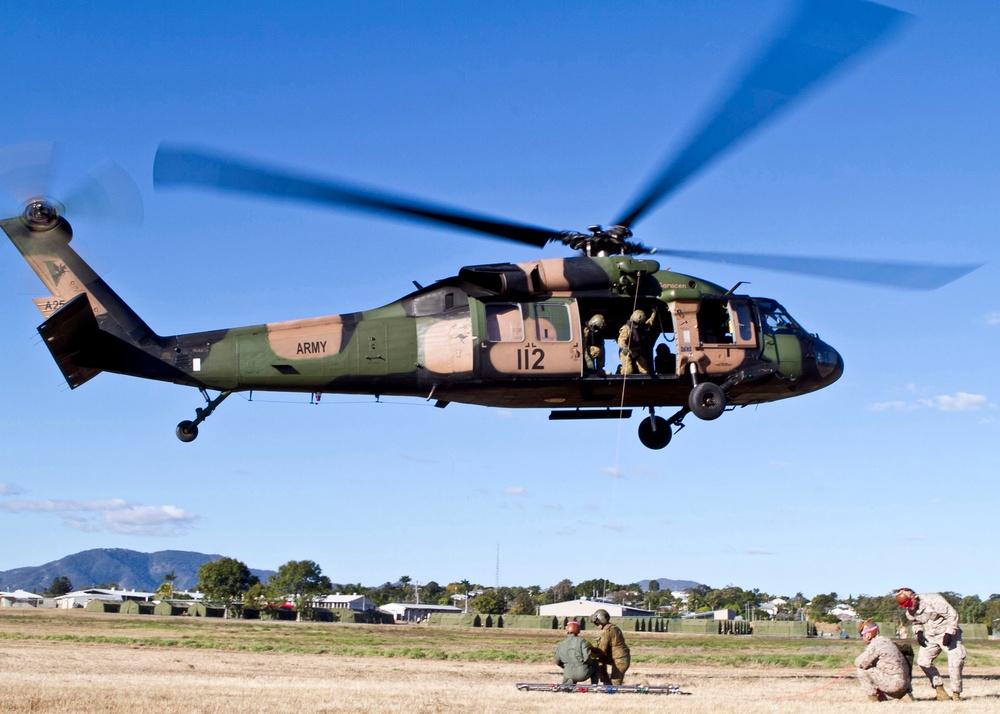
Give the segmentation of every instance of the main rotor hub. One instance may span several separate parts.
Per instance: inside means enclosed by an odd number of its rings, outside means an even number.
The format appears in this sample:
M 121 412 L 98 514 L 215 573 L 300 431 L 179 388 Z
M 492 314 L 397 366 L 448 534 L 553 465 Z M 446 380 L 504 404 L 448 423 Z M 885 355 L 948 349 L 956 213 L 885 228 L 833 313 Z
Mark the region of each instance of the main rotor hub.
M 44 231 L 53 228 L 57 224 L 62 206 L 51 199 L 37 198 L 28 201 L 22 214 L 24 220 L 31 230 Z
M 564 244 L 589 256 L 604 256 L 616 254 L 627 255 L 653 252 L 653 250 L 641 244 L 630 240 L 633 234 L 629 227 L 621 225 L 610 226 L 605 229 L 599 225 L 588 226 L 589 233 L 583 233 L 568 231 L 561 234 L 560 239 Z

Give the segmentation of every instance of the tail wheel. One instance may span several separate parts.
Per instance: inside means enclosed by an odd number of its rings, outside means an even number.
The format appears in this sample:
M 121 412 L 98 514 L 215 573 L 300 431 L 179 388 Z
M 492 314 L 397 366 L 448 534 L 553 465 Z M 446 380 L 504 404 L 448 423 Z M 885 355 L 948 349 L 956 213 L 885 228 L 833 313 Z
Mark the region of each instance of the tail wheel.
M 191 421 L 186 420 L 180 422 L 177 426 L 175 432 L 178 439 L 185 443 L 193 442 L 198 436 L 198 427 Z
M 638 435 L 642 444 L 648 448 L 653 449 L 662 449 L 668 445 L 672 437 L 672 430 L 667 420 L 656 416 L 652 416 L 644 419 L 640 424 L 638 430 Z
M 697 417 L 703 420 L 713 420 L 719 417 L 725 409 L 727 402 L 726 394 L 718 385 L 708 382 L 704 382 L 695 386 L 691 392 L 688 401 L 691 412 Z

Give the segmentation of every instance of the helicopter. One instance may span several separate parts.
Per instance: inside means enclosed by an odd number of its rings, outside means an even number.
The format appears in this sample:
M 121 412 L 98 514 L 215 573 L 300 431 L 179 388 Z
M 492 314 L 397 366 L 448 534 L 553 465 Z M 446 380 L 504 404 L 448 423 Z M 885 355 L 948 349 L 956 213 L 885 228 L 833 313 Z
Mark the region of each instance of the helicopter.
M 167 336 L 158 335 L 69 245 L 74 234 L 59 202 L 40 194 L 27 197 L 19 214 L 0 221 L 1 227 L 51 294 L 34 302 L 45 319 L 37 330 L 72 390 L 104 371 L 196 387 L 206 403 L 174 428 L 177 438 L 186 443 L 197 438 L 201 424 L 233 393 L 252 391 L 421 397 L 442 408 L 453 402 L 491 407 L 550 409 L 552 420 L 627 419 L 635 408 L 649 411 L 637 429 L 641 443 L 652 450 L 665 448 L 690 414 L 707 422 L 732 409 L 798 396 L 832 385 L 843 374 L 844 360 L 834 348 L 803 328 L 777 300 L 743 294 L 697 277 L 664 269 L 651 255 L 739 263 L 906 288 L 933 289 L 964 276 L 979 265 L 943 265 L 656 249 L 634 240 L 633 227 L 700 170 L 793 104 L 850 60 L 878 43 L 903 21 L 904 13 L 870 2 L 810 0 L 766 48 L 683 147 L 654 176 L 610 225 L 590 225 L 585 231 L 557 230 L 488 216 L 299 173 L 187 145 L 161 143 L 154 160 L 153 177 L 157 189 L 184 186 L 306 202 L 422 222 L 539 247 L 555 242 L 578 252 L 577 256 L 469 266 L 384 306 L 358 312 Z M 602 354 L 616 327 L 643 326 L 647 334 L 635 348 L 638 373 L 608 374 L 589 351 L 586 328 L 597 318 L 608 327 L 595 341 Z M 653 358 L 653 344 L 674 346 L 664 361 Z M 655 411 L 674 408 L 666 418 Z

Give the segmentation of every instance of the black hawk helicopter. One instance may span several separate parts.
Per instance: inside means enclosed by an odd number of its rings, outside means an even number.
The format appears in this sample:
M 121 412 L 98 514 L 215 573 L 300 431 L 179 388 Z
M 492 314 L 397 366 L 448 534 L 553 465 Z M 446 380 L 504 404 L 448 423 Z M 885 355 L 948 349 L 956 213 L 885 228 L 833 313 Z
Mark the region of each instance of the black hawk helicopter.
M 639 427 L 640 441 L 649 448 L 663 449 L 689 413 L 708 421 L 732 408 L 792 397 L 823 388 L 841 377 L 844 362 L 835 349 L 801 327 L 777 301 L 741 294 L 693 276 L 664 270 L 650 256 L 655 250 L 633 240 L 633 226 L 702 168 L 797 100 L 900 23 L 904 13 L 869 2 L 808 1 L 688 141 L 609 226 L 592 225 L 584 232 L 557 230 L 498 219 L 336 182 L 324 181 L 195 148 L 162 144 L 154 161 L 156 187 L 185 185 L 304 201 L 441 225 L 541 247 L 555 241 L 580 252 L 580 256 L 463 267 L 456 276 L 422 288 L 390 304 L 362 312 L 169 336 L 157 335 L 69 246 L 73 233 L 57 202 L 38 194 L 26 197 L 23 211 L 0 224 L 52 295 L 35 301 L 45 319 L 38 330 L 71 388 L 77 388 L 104 370 L 199 388 L 207 405 L 176 426 L 176 436 L 185 443 L 197 438 L 199 426 L 231 393 L 249 391 L 391 395 L 491 406 L 552 409 L 551 419 L 625 418 L 636 408 L 649 410 Z M 658 249 L 658 255 L 746 264 L 900 287 L 930 289 L 955 280 L 978 266 L 859 261 Z M 614 339 L 616 327 L 623 369 L 616 375 L 604 371 L 605 340 Z M 665 419 L 654 412 L 665 406 L 677 409 Z

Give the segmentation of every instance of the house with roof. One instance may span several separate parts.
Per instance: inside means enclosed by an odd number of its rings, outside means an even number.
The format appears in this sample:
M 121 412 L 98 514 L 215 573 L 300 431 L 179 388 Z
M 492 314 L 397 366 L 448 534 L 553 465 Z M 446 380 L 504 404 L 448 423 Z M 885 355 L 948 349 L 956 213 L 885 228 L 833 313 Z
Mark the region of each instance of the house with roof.
M 17 607 L 22 608 L 35 607 L 35 608 L 44 606 L 45 597 L 20 589 L 12 591 L 0 591 L 0 607 Z
M 395 622 L 420 622 L 424 620 L 432 613 L 462 613 L 461 609 L 457 607 L 433 604 L 415 603 L 389 603 L 378 608 L 378 610 L 391 615 Z
M 585 617 L 589 619 L 598 609 L 605 609 L 611 617 L 649 617 L 655 615 L 654 611 L 619 604 L 600 598 L 589 598 L 583 597 L 578 599 L 539 606 L 539 615 L 561 618 L 568 617 Z
M 341 594 L 340 592 L 320 598 L 315 598 L 312 605 L 316 608 L 329 610 L 348 609 L 359 612 L 363 612 L 377 609 L 376 604 L 364 595 L 356 594 Z

